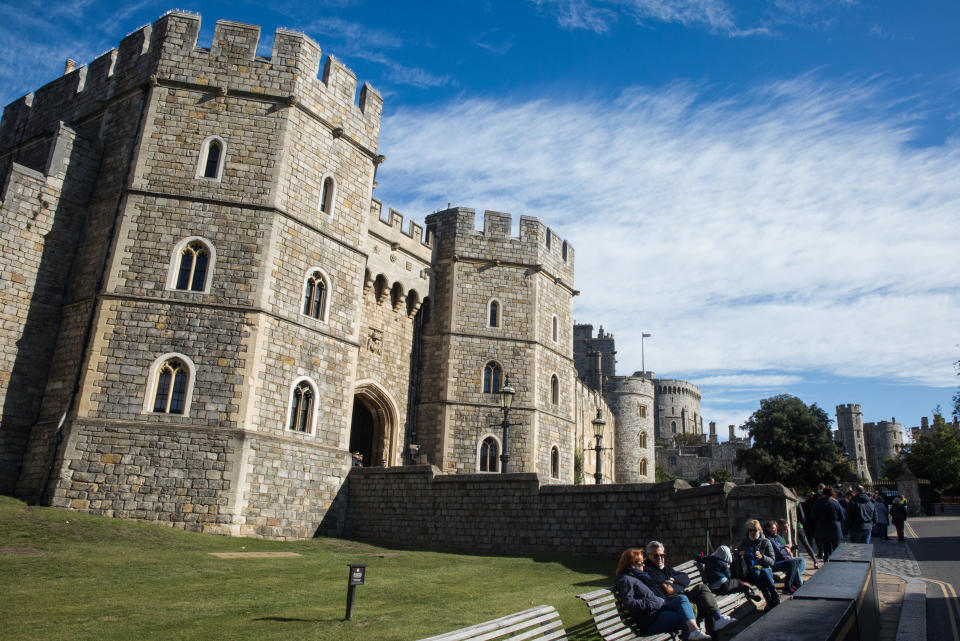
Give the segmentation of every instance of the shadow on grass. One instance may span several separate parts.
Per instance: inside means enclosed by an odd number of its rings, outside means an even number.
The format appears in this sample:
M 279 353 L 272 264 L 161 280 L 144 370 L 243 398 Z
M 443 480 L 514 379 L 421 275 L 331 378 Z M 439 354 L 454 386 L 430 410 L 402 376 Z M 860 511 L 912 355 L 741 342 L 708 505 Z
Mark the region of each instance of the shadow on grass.
M 567 637 L 568 641 L 600 641 L 600 637 L 594 624 L 591 620 L 566 628 Z
M 344 618 L 328 619 L 311 619 L 287 617 L 259 617 L 252 620 L 257 621 L 288 622 L 299 622 L 322 623 L 334 623 L 343 622 Z

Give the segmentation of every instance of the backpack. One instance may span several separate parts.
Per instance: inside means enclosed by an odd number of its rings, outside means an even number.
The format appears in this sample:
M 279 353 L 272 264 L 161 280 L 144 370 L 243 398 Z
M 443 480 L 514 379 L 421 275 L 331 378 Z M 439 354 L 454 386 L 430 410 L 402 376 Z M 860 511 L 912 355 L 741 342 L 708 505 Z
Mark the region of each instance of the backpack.
M 743 581 L 749 578 L 748 574 L 749 570 L 746 560 L 743 555 L 741 550 L 735 549 L 733 552 L 733 560 L 730 566 L 730 571 L 731 577 Z

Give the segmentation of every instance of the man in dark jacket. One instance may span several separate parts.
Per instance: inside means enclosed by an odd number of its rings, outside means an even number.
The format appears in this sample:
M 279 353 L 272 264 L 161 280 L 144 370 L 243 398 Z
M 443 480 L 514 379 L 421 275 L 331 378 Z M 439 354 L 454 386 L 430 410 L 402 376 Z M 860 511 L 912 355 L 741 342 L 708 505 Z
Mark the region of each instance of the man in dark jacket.
M 646 548 L 646 558 L 644 562 L 644 570 L 660 588 L 659 592 L 665 598 L 680 594 L 685 594 L 691 602 L 697 605 L 698 617 L 712 622 L 714 631 L 719 631 L 730 625 L 736 623 L 736 619 L 726 616 L 719 612 L 719 608 L 715 596 L 708 586 L 702 583 L 688 589 L 690 579 L 686 573 L 676 571 L 666 563 L 665 547 L 660 541 L 650 541 Z
M 869 543 L 873 526 L 876 521 L 876 508 L 862 485 L 857 485 L 856 494 L 849 500 L 846 510 L 846 523 L 851 543 Z

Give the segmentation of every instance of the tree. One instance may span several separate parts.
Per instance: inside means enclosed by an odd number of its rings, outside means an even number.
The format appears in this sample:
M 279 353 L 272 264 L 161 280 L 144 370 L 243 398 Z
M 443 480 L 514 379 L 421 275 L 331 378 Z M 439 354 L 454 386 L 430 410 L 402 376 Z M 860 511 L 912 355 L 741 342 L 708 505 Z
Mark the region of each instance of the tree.
M 895 482 L 898 478 L 903 468 L 903 462 L 901 458 L 897 457 L 887 457 L 882 464 L 881 470 L 882 478 Z
M 958 390 L 952 398 L 952 413 L 955 423 L 960 421 L 960 386 L 958 386 Z M 960 359 L 954 365 L 957 371 L 957 375 L 960 376 Z
M 704 438 L 703 434 L 691 433 L 680 433 L 673 436 L 675 441 L 678 446 L 698 446 L 704 444 Z
M 733 481 L 732 473 L 728 470 L 724 468 L 715 468 L 710 470 L 709 469 L 708 478 L 712 477 L 718 485 L 728 481 Z
M 960 428 L 947 423 L 941 415 L 935 415 L 932 428 L 918 433 L 913 443 L 904 447 L 902 451 L 903 460 L 913 473 L 919 478 L 929 479 L 934 488 L 942 490 L 960 483 Z
M 671 481 L 680 478 L 669 473 L 665 470 L 658 465 L 655 470 L 655 482 L 659 483 L 662 482 Z
M 849 464 L 842 459 L 839 450 L 833 442 L 830 428 L 831 420 L 825 411 L 814 404 L 808 406 L 795 396 L 781 394 L 761 401 L 759 409 L 741 426 L 748 431 L 753 443 L 751 448 L 738 451 L 735 463 L 759 483 L 779 482 L 789 487 L 814 487 L 818 482 L 835 483 L 849 474 Z

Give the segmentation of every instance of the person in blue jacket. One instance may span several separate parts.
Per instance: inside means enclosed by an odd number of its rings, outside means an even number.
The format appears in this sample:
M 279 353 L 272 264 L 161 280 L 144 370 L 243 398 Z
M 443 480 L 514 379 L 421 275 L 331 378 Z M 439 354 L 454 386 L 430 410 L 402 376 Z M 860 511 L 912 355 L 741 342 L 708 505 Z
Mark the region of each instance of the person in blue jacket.
M 641 634 L 652 634 L 679 631 L 683 641 L 709 641 L 710 636 L 701 631 L 697 625 L 692 607 L 686 596 L 681 594 L 667 600 L 657 595 L 654 581 L 644 570 L 644 553 L 642 549 L 630 548 L 623 552 L 618 563 L 616 580 L 614 588 L 621 609 L 630 615 Z

